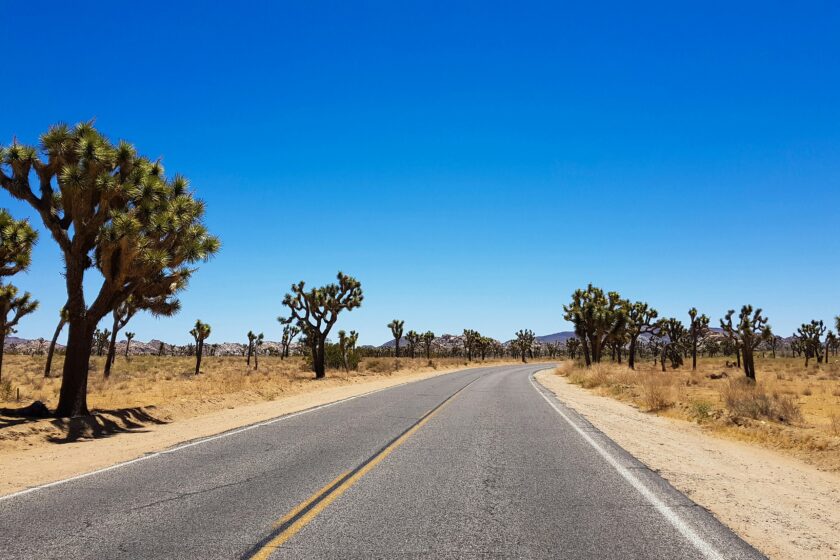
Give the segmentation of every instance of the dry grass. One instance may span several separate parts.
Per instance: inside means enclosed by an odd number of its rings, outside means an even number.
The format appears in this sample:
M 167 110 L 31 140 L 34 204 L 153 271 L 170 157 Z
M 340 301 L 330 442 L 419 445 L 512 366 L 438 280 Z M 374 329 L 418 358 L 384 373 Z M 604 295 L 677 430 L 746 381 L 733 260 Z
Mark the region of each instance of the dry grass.
M 826 470 L 840 471 L 840 359 L 832 358 L 831 363 L 805 368 L 803 360 L 788 358 L 757 358 L 758 383 L 747 383 L 741 370 L 726 367 L 725 358 L 700 359 L 697 372 L 693 372 L 687 367 L 662 373 L 650 362 L 639 364 L 636 371 L 611 363 L 597 365 L 587 369 L 570 364 L 558 368 L 558 373 L 578 385 L 632 404 L 642 410 L 701 423 L 708 430 L 733 439 L 750 442 L 786 451 Z

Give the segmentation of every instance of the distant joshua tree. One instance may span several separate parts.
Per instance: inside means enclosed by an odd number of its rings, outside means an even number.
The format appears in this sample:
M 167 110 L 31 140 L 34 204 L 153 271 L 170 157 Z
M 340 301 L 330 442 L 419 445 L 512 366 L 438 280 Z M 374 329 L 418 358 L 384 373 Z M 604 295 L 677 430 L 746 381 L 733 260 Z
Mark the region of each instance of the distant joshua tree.
M 17 325 L 21 318 L 35 311 L 38 306 L 38 302 L 32 299 L 31 294 L 27 292 L 19 296 L 17 288 L 10 284 L 0 284 L 0 379 L 2 379 L 2 367 L 5 339 L 7 335 L 15 332 L 13 328 Z
M 341 311 L 353 309 L 362 306 L 363 296 L 360 282 L 354 278 L 339 272 L 337 276 L 338 284 L 329 284 L 323 287 L 305 291 L 304 281 L 293 285 L 291 294 L 286 294 L 282 304 L 290 308 L 291 316 L 282 322 L 288 324 L 294 321 L 306 336 L 312 355 L 316 379 L 325 378 L 325 350 L 326 338 L 336 322 Z
M 248 341 L 246 354 L 247 354 L 246 363 L 249 367 L 251 358 L 254 348 L 254 343 L 257 336 L 252 331 L 248 331 L 247 336 Z
M 688 332 L 683 324 L 677 318 L 663 318 L 658 323 L 659 336 L 662 339 L 663 345 L 661 352 L 661 366 L 663 373 L 665 370 L 665 365 L 666 357 L 671 363 L 671 367 L 675 369 L 683 365 L 683 350 L 688 336 Z
M 408 343 L 409 355 L 412 359 L 415 358 L 416 347 L 420 341 L 420 336 L 415 330 L 410 330 L 405 336 L 407 343 Z
M 44 377 L 50 377 L 52 362 L 57 340 L 67 321 L 67 312 L 66 307 L 63 307 L 59 313 L 60 318 L 48 349 L 44 372 Z
M 400 357 L 400 341 L 402 337 L 403 333 L 404 321 L 402 320 L 394 319 L 386 326 L 390 329 L 395 340 L 395 357 L 398 358 Z
M 535 337 L 534 332 L 528 329 L 524 329 L 516 332 L 516 339 L 514 340 L 514 344 L 521 356 L 522 363 L 527 363 L 526 356 L 531 352 Z
M 761 315 L 762 309 L 755 309 L 750 305 L 744 305 L 740 312 L 738 323 L 733 325 L 734 310 L 729 310 L 724 319 L 720 320 L 721 327 L 728 338 L 734 342 L 743 355 L 742 361 L 745 374 L 748 379 L 755 382 L 756 376 L 753 353 L 757 346 L 771 337 L 773 332 L 767 322 L 767 318 Z
M 431 360 L 431 352 L 433 341 L 434 343 L 435 335 L 432 331 L 426 331 L 422 336 L 422 341 L 426 357 L 427 360 Z
M 652 308 L 645 302 L 638 301 L 627 306 L 627 313 L 626 328 L 629 339 L 628 365 L 631 369 L 635 369 L 635 361 L 637 345 L 639 337 L 643 335 L 652 335 L 656 330 L 656 320 L 658 316 L 658 311 Z
M 127 360 L 130 356 L 130 348 L 131 342 L 135 336 L 135 332 L 128 332 L 128 330 L 125 334 L 126 337 L 126 341 L 125 356 Z
M 805 367 L 807 367 L 810 358 L 816 358 L 818 363 L 822 363 L 823 359 L 822 352 L 823 348 L 821 339 L 827 329 L 822 320 L 813 320 L 809 323 L 803 323 L 794 335 L 799 342 L 805 357 Z
M 281 360 L 289 357 L 291 344 L 296 336 L 300 333 L 300 329 L 298 326 L 290 324 L 284 324 L 289 321 L 283 317 L 277 317 L 278 321 L 283 325 L 284 323 L 281 341 L 281 350 L 280 354 Z
M 195 341 L 195 348 L 196 360 L 195 375 L 199 374 L 205 340 L 211 335 L 211 325 L 204 323 L 200 320 L 197 320 L 193 329 L 191 329 L 190 333 L 193 337 Z
M 96 348 L 96 352 L 97 356 L 102 356 L 108 344 L 109 338 L 111 335 L 111 331 L 107 329 L 102 330 L 96 329 L 94 333 L 94 341 Z
M 473 350 L 477 342 L 481 337 L 480 333 L 477 331 L 469 329 L 464 329 L 463 334 L 463 340 L 464 350 L 468 361 L 472 361 Z
M 358 339 L 358 332 L 351 330 L 349 335 L 343 330 L 338 330 L 339 340 L 339 348 L 341 353 L 342 363 L 345 372 L 349 372 L 349 356 L 355 351 L 355 347 Z
M 703 314 L 698 316 L 698 312 L 696 308 L 691 308 L 689 311 L 690 322 L 688 330 L 689 342 L 691 346 L 692 362 L 692 370 L 696 370 L 697 362 L 697 353 L 698 347 L 709 334 L 709 318 Z
M 572 337 L 566 340 L 565 345 L 566 351 L 570 359 L 574 359 L 577 357 L 580 346 L 580 341 L 577 337 Z
M 837 347 L 838 341 L 837 337 L 833 331 L 829 330 L 826 335 L 825 342 L 825 363 L 828 364 L 830 352 Z
M 160 357 L 164 355 L 165 351 L 165 343 L 162 341 L 160 341 L 158 351 L 158 356 Z
M 254 369 L 257 370 L 258 368 L 258 358 L 260 349 L 264 343 L 264 333 L 259 333 L 255 338 L 253 343 L 254 353 Z

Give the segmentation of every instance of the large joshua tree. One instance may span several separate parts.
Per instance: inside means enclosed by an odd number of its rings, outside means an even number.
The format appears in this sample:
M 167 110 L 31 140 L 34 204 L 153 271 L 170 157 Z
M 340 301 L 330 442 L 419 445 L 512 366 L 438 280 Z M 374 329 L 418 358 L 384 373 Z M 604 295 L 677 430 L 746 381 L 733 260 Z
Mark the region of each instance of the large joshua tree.
M 698 347 L 708 335 L 710 330 L 709 325 L 710 319 L 704 314 L 698 315 L 698 310 L 692 307 L 688 312 L 690 320 L 688 331 L 689 342 L 691 346 L 692 362 L 692 370 L 696 370 L 697 364 L 697 357 Z
M 181 305 L 179 300 L 174 297 L 175 292 L 180 291 L 186 284 L 186 276 L 178 283 L 173 283 L 169 288 L 169 293 L 153 295 L 144 295 L 140 293 L 132 294 L 116 307 L 112 312 L 112 331 L 109 344 L 108 355 L 104 369 L 104 377 L 108 378 L 115 359 L 116 349 L 116 342 L 118 334 L 139 311 L 147 311 L 156 317 L 169 317 L 175 315 L 180 309 Z
M 27 202 L 34 208 L 62 252 L 67 293 L 68 339 L 56 416 L 64 417 L 88 414 L 87 399 L 88 369 L 94 331 L 100 320 L 134 293 L 155 294 L 167 293 L 173 283 L 178 283 L 190 272 L 189 265 L 207 259 L 219 249 L 219 241 L 209 234 L 202 223 L 204 204 L 191 195 L 186 178 L 178 176 L 168 180 L 161 163 L 141 156 L 126 142 L 112 143 L 89 122 L 71 128 L 62 124 L 51 127 L 40 139 L 40 150 L 14 142 L 0 151 L 0 185 L 16 198 Z M 92 302 L 86 300 L 85 272 L 95 266 L 104 278 Z
M 398 358 L 400 357 L 400 342 L 403 334 L 404 320 L 393 319 L 387 326 L 391 331 L 395 341 L 395 357 Z
M 805 358 L 805 366 L 807 368 L 810 358 L 816 358 L 818 363 L 822 363 L 823 359 L 823 348 L 821 340 L 827 329 L 822 320 L 813 320 L 809 323 L 804 323 L 799 327 L 794 335 L 799 342 Z
M 513 343 L 518 351 L 521 357 L 523 364 L 527 362 L 526 358 L 532 348 L 535 338 L 534 332 L 528 329 L 516 331 L 516 338 Z
M 580 339 L 585 362 L 587 366 L 601 361 L 602 351 L 607 342 L 618 335 L 625 328 L 627 317 L 627 302 L 621 298 L 617 292 L 610 292 L 606 294 L 601 289 L 589 284 L 585 290 L 579 289 L 572 294 L 572 302 L 564 307 L 564 319 L 571 322 L 574 326 L 576 336 Z
M 639 337 L 643 335 L 652 335 L 656 330 L 656 320 L 658 316 L 658 311 L 652 308 L 645 302 L 638 301 L 626 307 L 626 328 L 629 339 L 628 366 L 632 369 L 635 369 L 635 362 L 637 346 Z
M 325 352 L 326 338 L 336 322 L 341 311 L 346 310 L 350 311 L 360 306 L 364 298 L 360 282 L 354 278 L 339 272 L 337 276 L 338 283 L 316 288 L 306 291 L 304 281 L 291 286 L 292 293 L 285 294 L 283 302 L 290 310 L 291 316 L 281 321 L 287 324 L 294 321 L 307 338 L 312 356 L 314 372 L 317 380 L 325 377 Z
M 203 354 L 204 342 L 211 334 L 211 325 L 204 323 L 200 320 L 197 320 L 194 326 L 190 331 L 190 333 L 193 337 L 195 341 L 196 362 L 195 371 L 195 375 L 199 374 Z
M 2 379 L 2 367 L 5 339 L 8 334 L 14 332 L 14 328 L 19 322 L 21 318 L 35 311 L 38 306 L 38 302 L 34 300 L 28 292 L 18 295 L 18 289 L 14 286 L 10 284 L 0 284 L 0 379 Z
M 755 382 L 756 376 L 754 361 L 754 349 L 773 334 L 767 322 L 767 318 L 761 315 L 762 311 L 760 308 L 754 310 L 751 305 L 744 305 L 741 309 L 737 323 L 733 323 L 734 310 L 729 310 L 724 319 L 720 319 L 720 325 L 727 337 L 735 343 L 736 347 L 741 353 L 743 367 L 746 377 Z

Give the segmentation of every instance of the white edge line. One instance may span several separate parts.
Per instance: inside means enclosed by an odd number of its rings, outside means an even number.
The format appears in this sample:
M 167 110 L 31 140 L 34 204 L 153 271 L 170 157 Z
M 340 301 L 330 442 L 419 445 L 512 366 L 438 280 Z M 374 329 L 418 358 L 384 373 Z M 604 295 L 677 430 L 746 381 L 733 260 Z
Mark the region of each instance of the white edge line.
M 575 431 L 592 447 L 634 488 L 684 537 L 708 560 L 724 560 L 723 556 L 710 544 L 693 530 L 673 509 L 661 500 L 643 483 L 588 434 L 572 421 L 570 417 L 565 413 L 550 399 L 546 393 L 537 386 L 533 376 L 540 372 L 535 372 L 528 377 L 534 388 Z
M 406 381 L 392 386 L 381 388 L 295 412 L 283 415 L 264 421 L 237 428 L 214 435 L 179 444 L 161 451 L 149 453 L 140 457 L 71 477 L 35 486 L 9 494 L 0 496 L 0 502 L 48 488 L 110 471 L 153 458 L 219 439 L 238 434 L 256 428 L 268 425 L 308 413 L 313 412 L 373 394 L 423 380 L 423 379 Z M 456 373 L 462 371 L 468 371 L 473 367 L 466 370 L 458 370 L 448 373 Z

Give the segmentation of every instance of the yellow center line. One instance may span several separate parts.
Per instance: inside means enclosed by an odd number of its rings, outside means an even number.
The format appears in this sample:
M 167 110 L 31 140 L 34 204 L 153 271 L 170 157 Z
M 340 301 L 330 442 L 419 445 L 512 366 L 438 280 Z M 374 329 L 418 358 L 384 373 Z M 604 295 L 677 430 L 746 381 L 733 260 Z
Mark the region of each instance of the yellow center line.
M 275 551 L 310 522 L 320 513 L 389 455 L 422 427 L 446 405 L 475 380 L 473 380 L 428 412 L 416 423 L 355 470 L 345 472 L 323 487 L 309 498 L 297 506 L 275 523 L 274 527 L 281 530 L 274 536 L 257 547 L 247 558 L 255 560 L 266 560 Z

